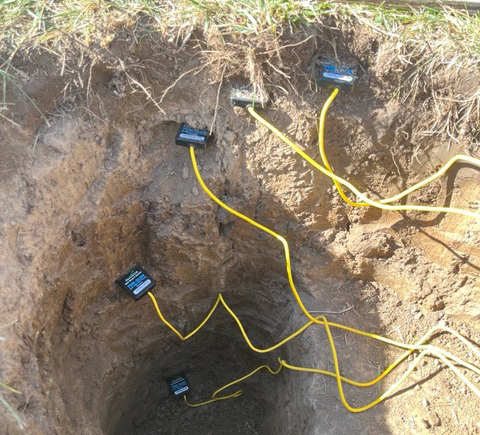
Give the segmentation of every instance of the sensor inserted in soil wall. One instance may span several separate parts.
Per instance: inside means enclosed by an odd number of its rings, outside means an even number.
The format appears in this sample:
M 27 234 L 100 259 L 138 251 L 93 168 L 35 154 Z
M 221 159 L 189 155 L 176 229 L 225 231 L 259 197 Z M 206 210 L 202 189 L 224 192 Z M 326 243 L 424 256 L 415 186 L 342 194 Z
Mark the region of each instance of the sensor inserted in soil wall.
M 328 88 L 338 88 L 345 91 L 349 91 L 352 90 L 358 77 L 357 69 L 357 64 L 353 61 L 340 63 L 326 58 L 319 58 L 317 62 L 318 74 L 318 82 L 320 86 Z
M 196 128 L 191 127 L 184 123 L 182 123 L 176 136 L 175 141 L 176 145 L 188 147 L 192 146 L 196 148 L 202 149 L 206 149 L 207 144 L 210 136 L 208 130 L 194 129 Z
M 180 373 L 167 379 L 168 384 L 171 392 L 174 397 L 181 397 L 185 395 L 190 391 L 190 387 L 188 383 L 187 379 L 184 373 Z
M 144 269 L 138 265 L 134 267 L 126 274 L 117 279 L 116 282 L 131 295 L 134 299 L 138 300 L 155 286 L 156 282 L 150 277 Z
M 232 86 L 230 96 L 230 102 L 232 106 L 236 106 L 246 108 L 249 106 L 264 108 L 266 108 L 268 104 L 269 100 L 267 95 L 258 88 L 250 85 L 239 85 L 237 84 Z

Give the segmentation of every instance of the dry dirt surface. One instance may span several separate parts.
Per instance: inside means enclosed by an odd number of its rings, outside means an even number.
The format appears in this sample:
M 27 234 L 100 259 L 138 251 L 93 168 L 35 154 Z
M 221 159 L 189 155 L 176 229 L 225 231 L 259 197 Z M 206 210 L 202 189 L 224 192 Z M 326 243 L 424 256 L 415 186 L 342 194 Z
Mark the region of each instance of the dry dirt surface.
M 307 309 L 326 312 L 328 319 L 410 344 L 439 322 L 456 329 L 475 343 L 480 340 L 480 220 L 452 214 L 392 212 L 345 206 L 330 182 L 241 109 L 228 105 L 230 85 L 260 76 L 273 104 L 260 113 L 318 160 L 316 117 L 329 92 L 315 87 L 311 60 L 329 46 L 324 38 L 336 38 L 338 49 L 360 61 L 362 74 L 354 93 L 340 93 L 328 113 L 326 137 L 327 154 L 335 171 L 375 198 L 392 195 L 429 175 L 452 156 L 463 152 L 479 158 L 478 126 L 467 126 L 454 137 L 426 132 L 433 118 L 428 88 L 404 101 L 395 93 L 403 65 L 390 57 L 394 42 L 368 28 L 356 26 L 326 35 L 285 35 L 267 62 L 234 71 L 218 62 L 209 63 L 203 53 L 213 42 L 199 33 L 188 38 L 181 49 L 172 42 L 148 39 L 135 42 L 128 33 L 120 34 L 108 47 L 79 53 L 64 61 L 47 52 L 15 57 L 12 65 L 22 73 L 22 87 L 44 114 L 45 120 L 21 92 L 8 93 L 10 123 L 0 118 L 0 271 L 0 325 L 10 325 L 0 330 L 0 380 L 21 392 L 3 394 L 25 423 L 25 430 L 4 410 L 0 416 L 0 435 L 103 435 L 204 434 L 329 435 L 480 434 L 479 400 L 442 362 L 426 357 L 392 398 L 364 413 L 349 413 L 340 402 L 334 378 L 285 370 L 274 376 L 262 371 L 242 384 L 243 396 L 193 409 L 170 396 L 165 379 L 179 371 L 187 372 L 192 389 L 191 402 L 206 400 L 215 389 L 267 362 L 275 368 L 279 356 L 296 365 L 334 370 L 325 329 L 315 326 L 273 353 L 255 354 L 247 348 L 233 320 L 221 308 L 195 337 L 183 344 L 157 317 L 147 297 L 134 301 L 114 281 L 138 262 L 158 281 L 154 293 L 166 317 L 183 333 L 194 328 L 206 314 L 220 291 L 242 321 L 251 339 L 259 348 L 272 345 L 306 322 L 289 289 L 281 243 L 214 205 L 197 183 L 186 148 L 175 146 L 174 137 L 181 123 L 213 130 L 214 142 L 197 155 L 201 173 L 210 189 L 229 205 L 282 234 L 290 242 L 294 280 Z M 363 382 L 377 376 L 401 351 L 378 342 L 339 330 L 333 330 L 343 375 Z M 467 165 L 456 165 L 445 177 L 408 197 L 408 203 L 453 206 L 479 211 L 480 171 Z M 348 401 L 358 407 L 376 398 L 406 369 L 403 365 L 381 383 L 369 388 L 344 387 Z M 443 85 L 453 96 L 478 90 L 480 81 L 478 69 L 446 76 Z M 447 334 L 437 334 L 431 342 L 478 364 L 464 346 Z M 461 368 L 477 388 L 480 378 Z

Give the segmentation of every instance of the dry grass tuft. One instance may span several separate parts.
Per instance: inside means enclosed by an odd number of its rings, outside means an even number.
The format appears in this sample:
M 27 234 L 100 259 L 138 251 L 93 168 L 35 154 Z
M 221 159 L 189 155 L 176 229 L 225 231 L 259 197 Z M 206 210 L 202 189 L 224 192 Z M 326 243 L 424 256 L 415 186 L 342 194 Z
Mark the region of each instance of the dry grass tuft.
M 4 0 L 0 7 L 0 38 L 2 51 L 6 53 L 0 61 L 4 95 L 11 60 L 19 50 L 23 53 L 42 47 L 57 54 L 60 59 L 74 46 L 76 50 L 82 49 L 97 56 L 122 32 L 128 32 L 138 39 L 161 36 L 179 51 L 195 38 L 194 34 L 200 31 L 203 37 L 197 41 L 202 51 L 203 65 L 207 65 L 216 84 L 232 75 L 241 75 L 262 86 L 273 86 L 283 92 L 299 94 L 298 86 L 293 85 L 302 73 L 297 66 L 305 66 L 306 58 L 314 54 L 318 40 L 328 40 L 324 33 L 360 28 L 377 34 L 381 43 L 391 47 L 387 64 L 398 69 L 398 96 L 405 101 L 421 101 L 434 115 L 430 124 L 424 127 L 424 135 L 445 133 L 452 138 L 469 131 L 479 122 L 480 95 L 478 89 L 464 88 L 445 90 L 441 85 L 450 77 L 470 71 L 477 72 L 480 64 L 480 15 L 443 6 L 415 8 L 297 0 L 115 0 L 108 1 L 90 0 L 52 1 Z M 150 94 L 149 87 L 128 73 L 128 64 L 119 65 L 127 74 L 132 87 L 145 93 L 157 105 L 165 95 L 159 99 Z

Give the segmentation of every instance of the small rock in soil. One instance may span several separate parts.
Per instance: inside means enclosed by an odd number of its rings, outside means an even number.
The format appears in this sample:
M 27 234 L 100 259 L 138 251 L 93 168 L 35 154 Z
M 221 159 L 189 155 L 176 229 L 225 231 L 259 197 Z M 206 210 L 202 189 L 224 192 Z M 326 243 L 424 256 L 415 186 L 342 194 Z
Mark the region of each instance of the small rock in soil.
M 441 421 L 438 415 L 435 411 L 430 411 L 428 415 L 429 419 L 429 420 L 433 426 L 437 427 L 441 425 Z

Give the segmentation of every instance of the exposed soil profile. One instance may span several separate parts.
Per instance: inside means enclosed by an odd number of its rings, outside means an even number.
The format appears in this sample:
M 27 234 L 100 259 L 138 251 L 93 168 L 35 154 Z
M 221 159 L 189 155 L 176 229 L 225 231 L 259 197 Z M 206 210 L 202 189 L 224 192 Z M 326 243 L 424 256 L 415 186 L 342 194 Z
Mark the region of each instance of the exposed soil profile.
M 280 242 L 222 210 L 203 192 L 194 175 L 187 148 L 175 146 L 174 139 L 181 122 L 213 130 L 214 140 L 205 150 L 196 152 L 201 174 L 209 188 L 227 204 L 283 235 L 290 242 L 294 280 L 307 309 L 324 312 L 329 320 L 411 343 L 441 321 L 478 343 L 480 339 L 480 220 L 452 214 L 395 212 L 345 206 L 329 180 L 306 163 L 242 109 L 229 106 L 230 85 L 260 79 L 273 104 L 260 113 L 318 160 L 316 117 L 330 91 L 314 87 L 312 59 L 330 46 L 325 40 L 336 40 L 338 51 L 359 60 L 362 74 L 353 93 L 340 93 L 328 113 L 325 143 L 334 171 L 374 197 L 390 196 L 425 178 L 457 153 L 480 157 L 477 125 L 457 125 L 458 131 L 432 132 L 431 92 L 452 96 L 477 92 L 480 86 L 478 67 L 446 74 L 437 89 L 419 88 L 415 99 L 401 99 L 396 92 L 398 77 L 408 67 L 388 57 L 395 42 L 367 27 L 346 24 L 323 34 L 313 28 L 300 35 L 286 33 L 268 62 L 236 71 L 207 64 L 201 53 L 216 44 L 198 31 L 179 46 L 165 40 L 133 41 L 128 32 L 120 33 L 107 48 L 64 63 L 48 51 L 14 59 L 13 65 L 24 74 L 23 88 L 47 117 L 46 121 L 22 94 L 11 93 L 13 123 L 0 120 L 0 212 L 1 324 L 15 323 L 2 329 L 0 379 L 22 393 L 7 396 L 28 427 L 23 431 L 7 413 L 1 415 L 0 434 L 64 435 L 243 434 L 287 435 L 408 434 L 480 434 L 479 399 L 440 361 L 426 357 L 392 398 L 366 412 L 354 414 L 342 407 L 334 378 L 285 370 L 274 376 L 262 371 L 241 384 L 242 396 L 192 409 L 170 395 L 165 378 L 185 371 L 192 387 L 191 402 L 207 400 L 216 389 L 266 363 L 276 368 L 278 356 L 296 365 L 334 370 L 325 329 L 314 326 L 276 351 L 261 355 L 250 352 L 231 317 L 220 307 L 201 332 L 183 344 L 158 318 L 147 296 L 135 302 L 114 281 L 134 264 L 141 264 L 157 281 L 154 293 L 165 316 L 183 333 L 197 327 L 221 291 L 257 347 L 269 347 L 307 322 L 289 289 Z M 468 165 L 455 165 L 444 178 L 409 196 L 407 203 L 452 206 L 479 211 L 480 171 Z M 401 351 L 337 329 L 333 331 L 344 376 L 363 381 L 375 378 Z M 399 367 L 385 382 L 370 388 L 345 387 L 346 397 L 358 407 L 378 397 L 405 370 Z M 470 353 L 451 336 L 439 334 L 431 342 L 472 361 Z M 461 369 L 478 387 L 480 378 Z

